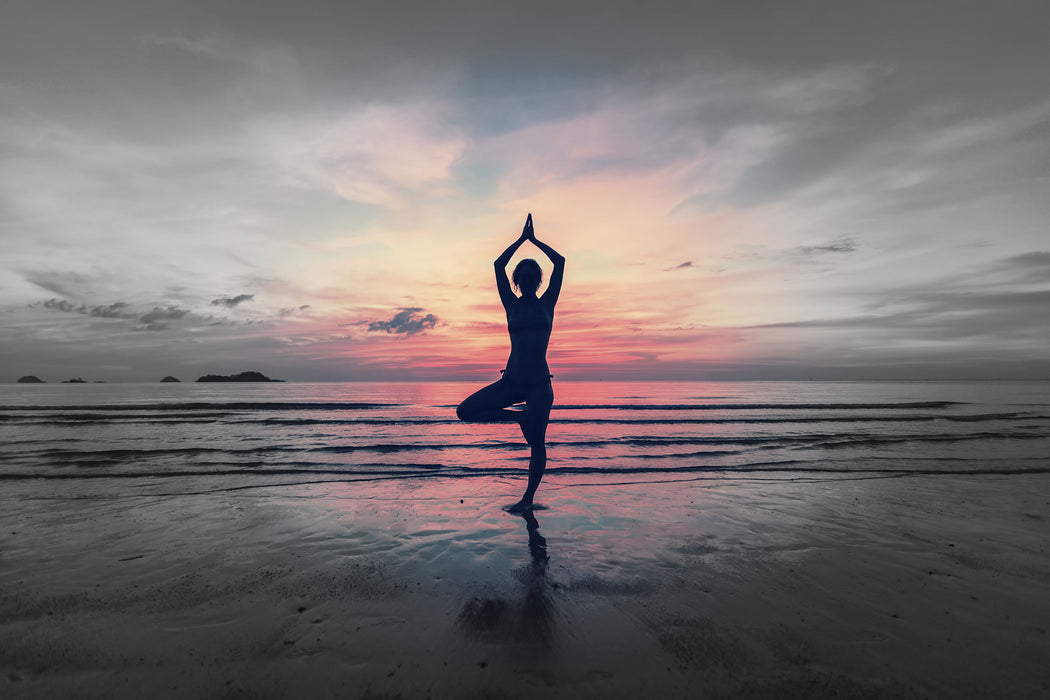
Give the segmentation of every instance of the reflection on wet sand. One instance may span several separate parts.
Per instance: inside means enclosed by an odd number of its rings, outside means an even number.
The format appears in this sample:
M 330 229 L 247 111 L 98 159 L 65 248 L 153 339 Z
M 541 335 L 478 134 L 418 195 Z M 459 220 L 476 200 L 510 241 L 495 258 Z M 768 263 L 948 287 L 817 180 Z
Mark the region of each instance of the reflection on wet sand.
M 465 604 L 457 619 L 458 626 L 465 633 L 482 641 L 503 642 L 522 642 L 542 648 L 549 648 L 554 636 L 554 603 L 549 591 L 552 586 L 547 577 L 549 562 L 546 539 L 539 533 L 539 524 L 533 512 L 518 513 L 525 520 L 528 537 L 529 563 L 517 573 L 524 587 L 520 600 L 516 601 L 500 597 L 474 597 Z

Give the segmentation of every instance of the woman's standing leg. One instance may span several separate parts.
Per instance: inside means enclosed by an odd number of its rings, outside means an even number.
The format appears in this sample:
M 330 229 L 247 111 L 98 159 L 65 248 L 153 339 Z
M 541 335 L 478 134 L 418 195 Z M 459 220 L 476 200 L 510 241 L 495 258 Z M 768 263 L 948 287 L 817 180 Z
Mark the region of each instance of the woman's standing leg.
M 526 400 L 527 408 L 525 420 L 522 424 L 522 430 L 531 449 L 528 484 L 525 493 L 519 502 L 510 508 L 510 512 L 521 512 L 529 510 L 533 507 L 533 499 L 545 471 L 546 457 L 545 435 L 554 396 L 551 384 L 546 383 L 529 391 Z

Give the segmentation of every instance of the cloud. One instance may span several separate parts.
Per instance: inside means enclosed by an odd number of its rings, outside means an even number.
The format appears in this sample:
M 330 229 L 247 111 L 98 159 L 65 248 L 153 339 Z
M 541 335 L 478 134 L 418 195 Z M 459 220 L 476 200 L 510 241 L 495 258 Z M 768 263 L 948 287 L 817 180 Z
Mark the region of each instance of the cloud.
M 742 330 L 780 345 L 799 357 L 804 353 L 807 361 L 830 365 L 855 364 L 874 366 L 891 363 L 912 362 L 947 365 L 957 361 L 969 365 L 974 377 L 1004 363 L 1016 363 L 1018 372 L 1032 371 L 1046 359 L 1045 329 L 1050 325 L 1050 290 L 1045 273 L 1050 265 L 1050 256 L 1040 252 L 1032 252 L 985 263 L 963 275 L 945 276 L 919 284 L 869 290 L 874 299 L 840 316 L 827 316 L 757 325 Z M 1028 274 L 1034 269 L 1045 274 L 1037 277 Z
M 1013 256 L 1002 261 L 993 271 L 1009 274 L 1018 284 L 1037 284 L 1050 283 L 1050 251 L 1034 251 L 1027 253 Z
M 224 296 L 210 301 L 211 305 L 220 306 L 224 306 L 228 308 L 232 308 L 244 302 L 250 301 L 254 300 L 254 294 L 240 294 L 234 297 Z
M 799 246 L 795 250 L 804 255 L 820 255 L 830 253 L 851 253 L 857 251 L 857 246 L 854 240 L 850 238 L 842 238 L 827 244 L 807 246 Z
M 76 305 L 64 299 L 51 298 L 41 303 L 43 307 L 64 312 L 84 314 L 100 318 L 133 318 L 135 314 L 130 314 L 123 310 L 129 307 L 127 303 L 117 302 L 107 305 L 88 306 L 84 304 Z
M 438 318 L 432 314 L 427 313 L 424 317 L 417 314 L 424 309 L 416 307 L 403 308 L 388 321 L 375 321 L 368 324 L 368 332 L 378 332 L 383 331 L 390 334 L 412 335 L 433 327 L 437 324 Z
M 144 314 L 139 317 L 139 321 L 144 325 L 143 330 L 157 331 L 166 329 L 171 321 L 182 319 L 190 313 L 188 309 L 183 309 L 173 306 L 169 306 L 166 308 L 155 306 L 151 311 Z
M 1034 266 L 1050 268 L 1050 251 L 1034 251 L 1028 253 L 1020 254 L 1009 258 L 1004 261 L 1007 265 Z
M 331 123 L 312 125 L 297 138 L 278 147 L 279 157 L 292 178 L 308 186 L 317 187 L 351 201 L 386 206 L 404 203 L 414 195 L 441 190 L 449 185 L 454 164 L 458 161 L 467 145 L 466 139 L 459 135 L 440 105 L 421 102 L 417 104 L 395 105 L 372 104 Z
M 27 271 L 22 273 L 22 277 L 28 282 L 49 292 L 63 296 L 78 296 L 77 291 L 90 283 L 88 277 L 78 273 L 66 271 L 59 272 L 53 271 Z
M 305 312 L 311 308 L 311 304 L 306 304 L 296 307 L 287 307 L 281 308 L 278 312 L 279 317 L 286 317 L 294 315 L 298 313 Z
M 46 308 L 53 309 L 65 312 L 76 312 L 78 307 L 67 300 L 61 300 L 53 298 L 43 302 L 43 306 Z
M 88 313 L 92 316 L 104 318 L 125 318 L 129 316 L 122 310 L 130 306 L 126 303 L 122 302 L 116 302 L 106 306 L 96 306 L 88 308 Z
M 665 271 L 670 271 L 688 268 L 693 266 L 693 261 L 686 261 L 678 265 L 669 268 L 665 268 Z

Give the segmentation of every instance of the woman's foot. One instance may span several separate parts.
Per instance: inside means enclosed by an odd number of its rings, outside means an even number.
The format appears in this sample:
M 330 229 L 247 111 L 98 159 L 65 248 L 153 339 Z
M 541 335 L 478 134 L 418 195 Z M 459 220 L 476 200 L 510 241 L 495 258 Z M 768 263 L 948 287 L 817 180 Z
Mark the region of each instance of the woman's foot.
M 522 500 L 506 509 L 508 513 L 517 514 L 531 513 L 534 509 L 534 505 L 531 501 Z

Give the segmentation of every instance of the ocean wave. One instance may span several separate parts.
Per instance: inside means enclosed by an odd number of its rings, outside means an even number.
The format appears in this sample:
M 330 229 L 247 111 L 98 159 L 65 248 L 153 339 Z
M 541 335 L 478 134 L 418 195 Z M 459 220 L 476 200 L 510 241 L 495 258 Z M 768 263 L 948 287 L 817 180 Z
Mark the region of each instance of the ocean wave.
M 551 424 L 599 424 L 706 425 L 731 425 L 768 424 L 772 425 L 822 423 L 861 423 L 926 422 L 939 421 L 962 422 L 980 422 L 1025 419 L 1047 420 L 1050 416 L 1021 412 L 964 415 L 924 415 L 908 414 L 865 416 L 800 416 L 771 418 L 765 417 L 725 418 L 559 418 L 552 419 Z
M 0 481 L 39 479 L 51 480 L 164 478 L 169 479 L 192 477 L 222 477 L 239 476 L 255 478 L 278 476 L 330 476 L 349 481 L 382 478 L 405 479 L 426 477 L 467 478 L 502 476 L 523 476 L 527 471 L 520 467 L 477 467 L 428 464 L 383 465 L 378 463 L 373 470 L 356 471 L 330 465 L 274 466 L 263 468 L 194 469 L 133 471 L 110 473 L 94 472 L 58 473 L 12 472 L 0 474 Z M 730 465 L 695 464 L 670 467 L 652 466 L 549 466 L 546 475 L 676 475 L 701 473 L 722 475 L 767 473 L 834 474 L 845 476 L 861 474 L 946 476 L 951 475 L 989 475 L 1050 474 L 1050 467 L 1042 459 L 1029 466 L 962 467 L 946 459 L 943 467 L 917 466 L 876 466 L 841 468 L 804 460 L 778 460 Z M 917 460 L 924 465 L 929 460 Z
M 998 432 L 983 432 L 977 433 L 943 434 L 895 436 L 891 435 L 881 436 L 838 436 L 833 439 L 814 443 L 811 447 L 818 448 L 865 447 L 911 442 L 954 442 L 984 440 L 999 440 L 1003 439 L 1020 440 L 1047 439 L 1050 435 L 1046 433 Z
M 199 419 L 204 418 L 219 418 L 231 415 L 229 411 L 204 412 L 194 411 L 182 413 L 165 412 L 153 413 L 144 413 L 136 409 L 128 409 L 123 413 L 117 413 L 113 412 L 102 413 L 68 412 L 42 413 L 42 411 L 33 412 L 26 416 L 4 413 L 0 413 L 0 421 L 32 420 L 37 421 L 45 418 L 50 421 L 103 421 L 108 422 L 121 419 L 162 420 L 170 421 Z M 0 409 L 5 411 L 11 409 Z
M 408 425 L 425 425 L 450 424 L 460 422 L 456 419 L 429 418 L 362 418 L 340 419 L 321 419 L 299 418 L 286 419 L 278 418 L 265 418 L 256 420 L 243 420 L 225 421 L 234 424 L 252 424 L 289 426 L 312 425 L 389 425 L 393 426 Z
M 419 452 L 454 450 L 520 450 L 528 448 L 524 441 L 486 440 L 470 442 L 369 442 L 328 445 L 279 443 L 247 446 L 200 446 L 85 449 L 54 447 L 36 450 L 23 448 L 4 452 L 4 457 L 9 460 L 42 460 L 51 464 L 58 462 L 94 465 L 184 457 L 202 458 L 207 457 L 272 455 L 278 458 L 300 454 L 341 454 Z M 547 445 L 551 450 L 578 448 L 601 450 L 627 447 L 654 448 L 693 446 L 749 446 L 759 449 L 787 448 L 797 450 L 872 447 L 906 443 L 934 443 L 1000 440 L 1038 440 L 1050 437 L 1046 432 L 1011 432 L 1003 432 L 890 434 L 886 435 L 851 435 L 835 433 L 765 436 L 624 436 L 601 439 L 557 440 L 548 441 Z
M 0 423 L 23 426 L 56 425 L 83 426 L 117 424 L 125 425 L 138 424 L 150 425 L 207 424 L 277 426 L 291 427 L 308 426 L 389 426 L 449 425 L 461 423 L 455 418 L 412 418 L 390 417 L 362 418 L 278 418 L 272 417 L 244 418 L 241 412 L 221 412 L 223 413 L 153 414 L 132 413 L 124 414 L 34 414 L 26 416 L 0 415 Z M 938 415 L 916 414 L 819 416 L 752 417 L 732 418 L 553 418 L 551 424 L 574 425 L 764 425 L 785 426 L 793 424 L 914 423 L 924 423 L 941 421 L 961 423 L 1032 420 L 1031 427 L 1040 427 L 1037 421 L 1047 421 L 1050 416 L 1023 412 L 1007 412 L 964 415 Z
M 700 410 L 852 410 L 875 409 L 879 410 L 892 409 L 931 409 L 946 408 L 959 405 L 965 405 L 965 402 L 949 401 L 926 401 L 920 402 L 869 403 L 735 403 L 713 404 L 709 403 L 689 404 L 554 404 L 553 410 L 654 410 L 677 411 Z M 436 408 L 457 408 L 453 405 L 443 405 Z
M 355 402 L 168 402 L 160 403 L 76 405 L 19 405 L 1 406 L 0 410 L 11 411 L 103 411 L 107 412 L 193 410 L 218 409 L 230 411 L 257 410 L 293 411 L 304 410 L 357 410 L 396 407 L 406 405 L 397 403 Z
M 0 423 L 7 422 L 12 425 L 23 426 L 74 426 L 79 427 L 97 425 L 132 425 L 136 424 L 155 425 L 214 424 L 220 421 L 215 418 L 191 419 L 170 419 L 162 417 L 153 418 L 147 417 L 117 417 L 110 419 L 93 419 L 87 420 L 65 419 L 53 419 L 45 417 L 31 420 L 5 420 L 0 417 Z

